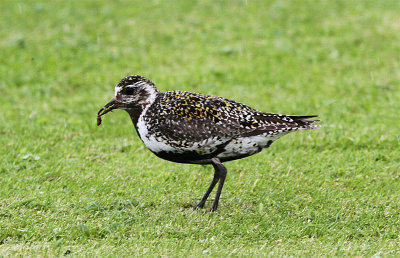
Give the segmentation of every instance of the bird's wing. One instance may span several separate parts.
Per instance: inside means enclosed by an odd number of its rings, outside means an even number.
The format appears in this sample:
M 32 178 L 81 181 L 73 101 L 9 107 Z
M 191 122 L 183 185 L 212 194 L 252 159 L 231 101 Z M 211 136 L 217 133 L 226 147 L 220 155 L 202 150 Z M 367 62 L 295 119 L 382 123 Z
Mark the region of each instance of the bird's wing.
M 185 144 L 205 142 L 213 145 L 216 141 L 221 144 L 238 137 L 243 137 L 268 133 L 275 134 L 298 129 L 301 123 L 305 123 L 303 119 L 307 117 L 299 117 L 260 112 L 243 104 L 222 98 L 200 94 L 178 91 L 171 91 L 169 92 L 164 92 L 151 107 L 153 113 L 157 114 L 155 123 L 155 127 L 150 129 L 180 144 Z

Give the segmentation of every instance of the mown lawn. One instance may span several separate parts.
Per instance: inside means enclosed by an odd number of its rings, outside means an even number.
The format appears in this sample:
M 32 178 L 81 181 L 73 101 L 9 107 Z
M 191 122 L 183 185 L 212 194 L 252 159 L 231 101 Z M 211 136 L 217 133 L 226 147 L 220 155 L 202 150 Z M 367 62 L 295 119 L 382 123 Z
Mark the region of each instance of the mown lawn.
M 312 256 L 400 256 L 400 88 L 400 2 L 396 0 L 334 1 L 252 1 L 91 1 L 87 0 L 23 1 L 1 0 L 0 8 L 0 256 L 127 256 L 131 255 L 162 256 Z M 319 130 L 297 132 L 284 137 L 260 154 L 242 160 L 226 163 L 228 174 L 218 212 L 194 211 L 190 208 L 200 199 L 212 178 L 212 167 L 170 163 L 157 158 L 147 150 L 137 136 L 127 114 L 120 110 L 106 116 L 101 127 L 96 127 L 96 112 L 112 97 L 114 85 L 123 77 L 132 74 L 144 75 L 154 81 L 161 90 L 186 90 L 221 96 L 239 101 L 263 111 L 301 115 L 318 114 L 323 121 Z

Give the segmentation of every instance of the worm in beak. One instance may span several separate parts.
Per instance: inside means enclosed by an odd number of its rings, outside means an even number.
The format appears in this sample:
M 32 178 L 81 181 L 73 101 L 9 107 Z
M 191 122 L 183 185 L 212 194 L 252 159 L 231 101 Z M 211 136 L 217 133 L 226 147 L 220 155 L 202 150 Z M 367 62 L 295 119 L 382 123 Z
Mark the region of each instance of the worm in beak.
M 111 111 L 117 108 L 117 102 L 115 98 L 114 98 L 103 107 L 98 111 L 97 118 L 97 124 L 98 126 L 101 125 L 102 119 L 101 121 L 101 116 L 102 116 Z

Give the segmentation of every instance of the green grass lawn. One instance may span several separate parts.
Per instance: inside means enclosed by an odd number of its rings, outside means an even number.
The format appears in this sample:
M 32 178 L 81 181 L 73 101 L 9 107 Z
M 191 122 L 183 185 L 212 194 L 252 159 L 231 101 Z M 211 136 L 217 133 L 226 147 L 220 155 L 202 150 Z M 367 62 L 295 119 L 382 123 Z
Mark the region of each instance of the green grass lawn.
M 1 0 L 0 8 L 0 256 L 59 256 L 65 254 L 80 256 L 122 256 L 135 255 L 158 256 L 261 256 L 400 256 L 400 63 L 400 0 L 332 1 L 255 1 L 251 0 L 221 1 L 32 1 Z M 263 152 L 248 158 L 227 163 L 228 174 L 218 212 L 194 211 L 190 208 L 201 198 L 212 178 L 212 167 L 171 163 L 159 159 L 144 147 L 125 111 L 116 111 L 104 117 L 102 127 L 96 127 L 96 113 L 113 95 L 115 85 L 123 76 L 140 74 L 153 80 L 160 90 L 186 90 L 221 96 L 241 102 L 261 111 L 302 115 L 318 114 L 323 121 L 321 129 L 292 133 L 276 142 Z M 210 208 L 212 197 L 205 205 Z

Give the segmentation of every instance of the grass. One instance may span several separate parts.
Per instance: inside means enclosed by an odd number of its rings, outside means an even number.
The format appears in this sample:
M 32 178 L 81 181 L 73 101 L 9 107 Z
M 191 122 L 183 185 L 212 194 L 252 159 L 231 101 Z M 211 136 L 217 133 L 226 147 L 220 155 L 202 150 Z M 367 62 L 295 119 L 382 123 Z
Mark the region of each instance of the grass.
M 91 256 L 227 256 L 398 256 L 400 252 L 399 226 L 400 222 L 400 125 L 398 117 L 400 106 L 400 44 L 400 2 L 395 0 L 371 1 L 99 1 L 20 1 L 2 0 L 1 5 L 0 36 L 0 256 L 58 256 L 62 255 Z M 205 210 L 194 212 L 191 208 L 201 197 L 212 178 L 212 167 L 170 163 L 157 158 L 146 149 L 138 138 L 127 115 L 122 110 L 106 116 L 101 127 L 96 127 L 96 112 L 113 96 L 113 87 L 120 78 L 132 74 L 141 74 L 153 80 L 161 90 L 187 90 L 222 96 L 242 102 L 262 111 L 302 115 L 319 114 L 325 126 L 318 130 L 293 133 L 281 139 L 264 152 L 242 160 L 226 163 L 228 174 L 218 212 L 210 214 Z

